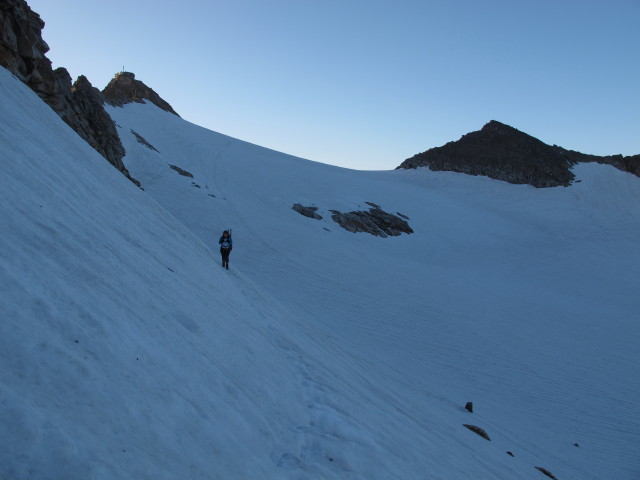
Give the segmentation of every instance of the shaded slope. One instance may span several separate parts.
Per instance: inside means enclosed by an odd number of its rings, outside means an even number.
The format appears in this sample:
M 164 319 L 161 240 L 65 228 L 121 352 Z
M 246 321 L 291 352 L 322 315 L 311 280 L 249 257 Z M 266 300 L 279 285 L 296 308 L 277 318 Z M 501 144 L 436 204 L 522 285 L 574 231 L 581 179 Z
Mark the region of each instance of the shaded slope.
M 404 392 L 399 395 L 385 373 L 363 367 L 362 361 L 264 288 L 241 272 L 220 270 L 214 252 L 146 194 L 124 180 L 32 93 L 5 71 L 0 71 L 0 161 L 3 165 L 0 252 L 0 431 L 9 433 L 0 438 L 0 476 L 8 478 L 50 479 L 122 478 L 161 479 L 186 478 L 303 478 L 402 479 L 422 477 L 426 464 L 431 477 L 473 479 L 477 470 L 488 471 L 487 478 L 527 478 L 501 451 L 477 444 L 462 427 L 464 413 L 435 398 L 413 412 Z M 187 123 L 150 105 L 134 105 L 180 122 Z M 464 451 L 464 463 L 446 453 Z M 154 155 L 131 134 L 126 137 Z M 189 181 L 164 165 L 174 178 Z M 180 197 L 178 212 L 188 206 Z M 158 151 L 167 147 L 158 141 Z
M 482 178 L 423 169 L 386 172 L 360 172 L 314 163 L 253 145 L 192 125 L 151 105 L 131 104 L 108 110 L 122 128 L 129 168 L 144 179 L 146 191 L 207 243 L 214 244 L 223 229 L 234 228 L 232 269 L 250 277 L 282 305 L 331 352 L 343 351 L 368 379 L 391 395 L 393 406 L 415 420 L 415 430 L 389 439 L 386 458 L 404 457 L 403 478 L 423 478 L 426 464 L 435 478 L 478 478 L 529 478 L 535 466 L 542 466 L 560 478 L 634 478 L 640 464 L 635 454 L 640 418 L 626 400 L 640 393 L 637 351 L 638 282 L 640 214 L 632 205 L 640 201 L 639 179 L 604 165 L 582 164 L 574 166 L 578 182 L 565 189 L 533 189 Z M 384 239 L 343 230 L 331 219 L 331 210 L 356 211 L 366 209 L 369 201 L 409 217 L 414 234 Z M 493 441 L 489 443 L 461 426 L 472 421 L 485 429 Z M 318 218 L 306 218 L 290 208 L 296 203 L 313 207 Z M 462 408 L 471 399 L 477 405 L 471 421 Z M 194 175 L 188 178 L 169 168 L 175 164 Z M 131 129 L 144 137 L 156 150 L 139 143 Z M 367 414 L 365 407 L 358 412 L 347 409 L 352 419 Z M 340 406 L 333 390 L 324 396 Z M 294 465 L 291 475 L 304 473 Z

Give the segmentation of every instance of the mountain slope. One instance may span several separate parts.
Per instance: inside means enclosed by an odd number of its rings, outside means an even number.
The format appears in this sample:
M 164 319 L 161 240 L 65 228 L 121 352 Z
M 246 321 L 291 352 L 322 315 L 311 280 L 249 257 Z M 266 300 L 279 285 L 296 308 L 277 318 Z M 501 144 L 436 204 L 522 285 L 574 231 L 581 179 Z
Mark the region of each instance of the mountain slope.
M 428 171 L 356 172 L 304 161 L 205 130 L 146 103 L 109 108 L 127 150 L 127 168 L 143 181 L 143 193 L 115 171 L 19 81 L 0 69 L 0 160 L 3 164 L 0 251 L 0 431 L 0 476 L 11 478 L 399 478 L 542 478 L 534 466 L 546 467 L 559 478 L 635 478 L 637 474 L 638 417 L 631 402 L 639 394 L 638 377 L 638 212 L 631 207 L 640 197 L 637 178 L 600 165 L 583 165 L 575 172 L 583 181 L 567 189 L 544 191 L 477 178 Z M 331 220 L 330 210 L 367 209 L 366 201 L 407 216 L 415 234 L 383 239 L 344 231 Z M 225 227 L 233 227 L 235 245 L 229 273 L 218 266 L 217 237 Z M 317 206 L 323 220 L 307 219 L 291 209 L 294 202 Z M 492 438 L 489 443 L 463 427 L 464 422 L 484 427 Z M 476 402 L 475 414 L 461 409 L 468 400 Z M 169 163 L 192 173 L 194 178 L 181 176 Z
M 28 89 L 5 71 L 0 69 L 0 160 L 3 164 L 0 251 L 0 359 L 2 378 L 0 385 L 0 474 L 3 478 L 358 478 L 475 478 L 474 471 L 487 471 L 487 478 L 527 478 L 515 462 L 460 426 L 467 414 L 438 399 L 431 399 L 416 412 L 404 409 L 406 395 L 323 334 L 296 311 L 242 273 L 219 270 L 214 253 L 166 211 L 107 164 Z M 463 451 L 463 461 L 446 453 Z
M 410 169 L 420 167 L 426 167 L 436 171 L 451 171 L 484 176 L 517 184 L 528 184 L 540 188 L 570 185 L 574 178 L 571 167 L 577 163 L 594 162 L 612 165 L 621 170 L 640 176 L 640 155 L 623 157 L 622 155 L 604 156 L 587 155 L 555 146 L 550 146 L 531 136 L 514 128 L 494 120 L 488 123 L 480 130 L 463 135 L 460 139 L 418 154 L 404 161 L 397 169 Z
M 149 105 L 134 104 L 108 110 L 118 125 L 127 151 L 127 166 L 143 183 L 145 190 L 205 242 L 214 246 L 222 229 L 233 227 L 235 243 L 230 265 L 259 284 L 331 350 L 345 351 L 369 378 L 393 391 L 393 402 L 429 432 L 425 440 L 404 439 L 422 451 L 411 455 L 420 463 L 440 465 L 430 434 L 468 421 L 481 423 L 493 436 L 489 450 L 504 455 L 505 450 L 515 451 L 514 472 L 505 474 L 502 459 L 492 474 L 499 478 L 528 477 L 535 463 L 543 463 L 559 478 L 634 478 L 640 468 L 636 454 L 639 418 L 628 401 L 639 393 L 637 300 L 640 259 L 635 246 L 639 238 L 640 216 L 632 206 L 640 200 L 639 179 L 608 166 L 588 164 L 573 167 L 579 181 L 567 189 L 541 190 L 452 173 L 422 171 L 356 172 L 298 159 L 202 129 Z M 331 210 L 366 210 L 368 201 L 407 216 L 415 234 L 385 239 L 346 232 L 331 220 Z M 315 207 L 322 220 L 307 218 L 290 209 L 296 203 Z M 464 478 L 478 473 L 462 461 L 459 474 L 444 468 L 444 478 Z M 465 455 L 469 446 L 446 448 L 444 438 L 437 439 L 443 455 Z M 468 399 L 479 405 L 472 419 L 459 412 Z M 192 178 L 179 175 L 170 164 L 192 173 Z M 155 149 L 140 143 L 140 136 Z

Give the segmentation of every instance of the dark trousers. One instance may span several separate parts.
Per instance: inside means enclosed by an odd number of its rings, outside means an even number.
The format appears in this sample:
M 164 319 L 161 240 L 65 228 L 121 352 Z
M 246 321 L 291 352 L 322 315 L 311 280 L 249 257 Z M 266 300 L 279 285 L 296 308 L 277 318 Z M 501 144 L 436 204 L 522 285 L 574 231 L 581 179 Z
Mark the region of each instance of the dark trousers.
M 232 249 L 229 249 L 221 248 L 220 251 L 222 257 L 222 261 L 223 265 L 224 266 L 228 268 L 229 261 L 229 257 L 231 250 Z

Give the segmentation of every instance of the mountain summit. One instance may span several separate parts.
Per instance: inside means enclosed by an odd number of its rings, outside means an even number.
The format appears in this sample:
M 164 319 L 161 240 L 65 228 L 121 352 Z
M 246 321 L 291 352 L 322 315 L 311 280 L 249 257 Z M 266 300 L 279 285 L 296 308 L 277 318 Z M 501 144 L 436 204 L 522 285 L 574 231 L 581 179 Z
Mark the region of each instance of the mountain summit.
M 602 156 L 588 155 L 558 147 L 548 145 L 534 137 L 503 123 L 492 120 L 481 129 L 462 136 L 459 140 L 431 149 L 405 160 L 397 169 L 406 169 L 426 166 L 435 171 L 451 171 L 488 177 L 516 184 L 527 184 L 537 187 L 567 186 L 575 179 L 570 167 L 578 163 L 595 162 L 611 165 L 621 170 L 640 176 L 640 155 L 624 157 L 622 155 Z
M 135 74 L 130 72 L 120 72 L 112 79 L 102 92 L 106 101 L 112 105 L 117 106 L 121 106 L 130 102 L 144 103 L 143 100 L 146 99 L 161 109 L 174 114 L 179 117 L 169 103 L 164 100 L 152 89 L 140 81 L 135 79 Z

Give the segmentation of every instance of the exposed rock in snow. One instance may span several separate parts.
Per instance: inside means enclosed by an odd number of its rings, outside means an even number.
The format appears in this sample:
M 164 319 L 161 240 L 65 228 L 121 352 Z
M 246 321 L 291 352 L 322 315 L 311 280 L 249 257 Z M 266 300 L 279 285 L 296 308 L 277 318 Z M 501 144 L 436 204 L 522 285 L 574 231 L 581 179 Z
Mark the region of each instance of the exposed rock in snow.
M 480 427 L 473 425 L 467 424 L 463 424 L 463 426 L 489 441 L 491 440 L 485 430 Z
M 365 202 L 372 207 L 367 211 L 355 211 L 344 213 L 335 210 L 331 210 L 332 214 L 332 219 L 342 227 L 351 232 L 364 232 L 376 236 L 385 238 L 389 236 L 398 236 L 404 233 L 411 234 L 413 230 L 406 221 L 399 217 L 384 211 L 377 205 L 373 203 Z
M 158 152 L 160 152 L 143 137 L 134 130 L 130 129 L 131 132 L 134 136 L 138 142 L 144 145 L 151 150 Z
M 292 206 L 293 210 L 299 213 L 304 216 L 318 220 L 321 220 L 323 217 L 316 213 L 319 207 L 311 206 L 304 206 L 298 203 L 297 203 Z
M 535 468 L 553 480 L 557 480 L 557 479 L 551 472 L 546 469 L 545 468 L 536 466 Z
M 193 174 L 175 165 L 171 164 L 170 163 L 169 167 L 181 175 L 184 176 L 191 178 L 194 178 Z

